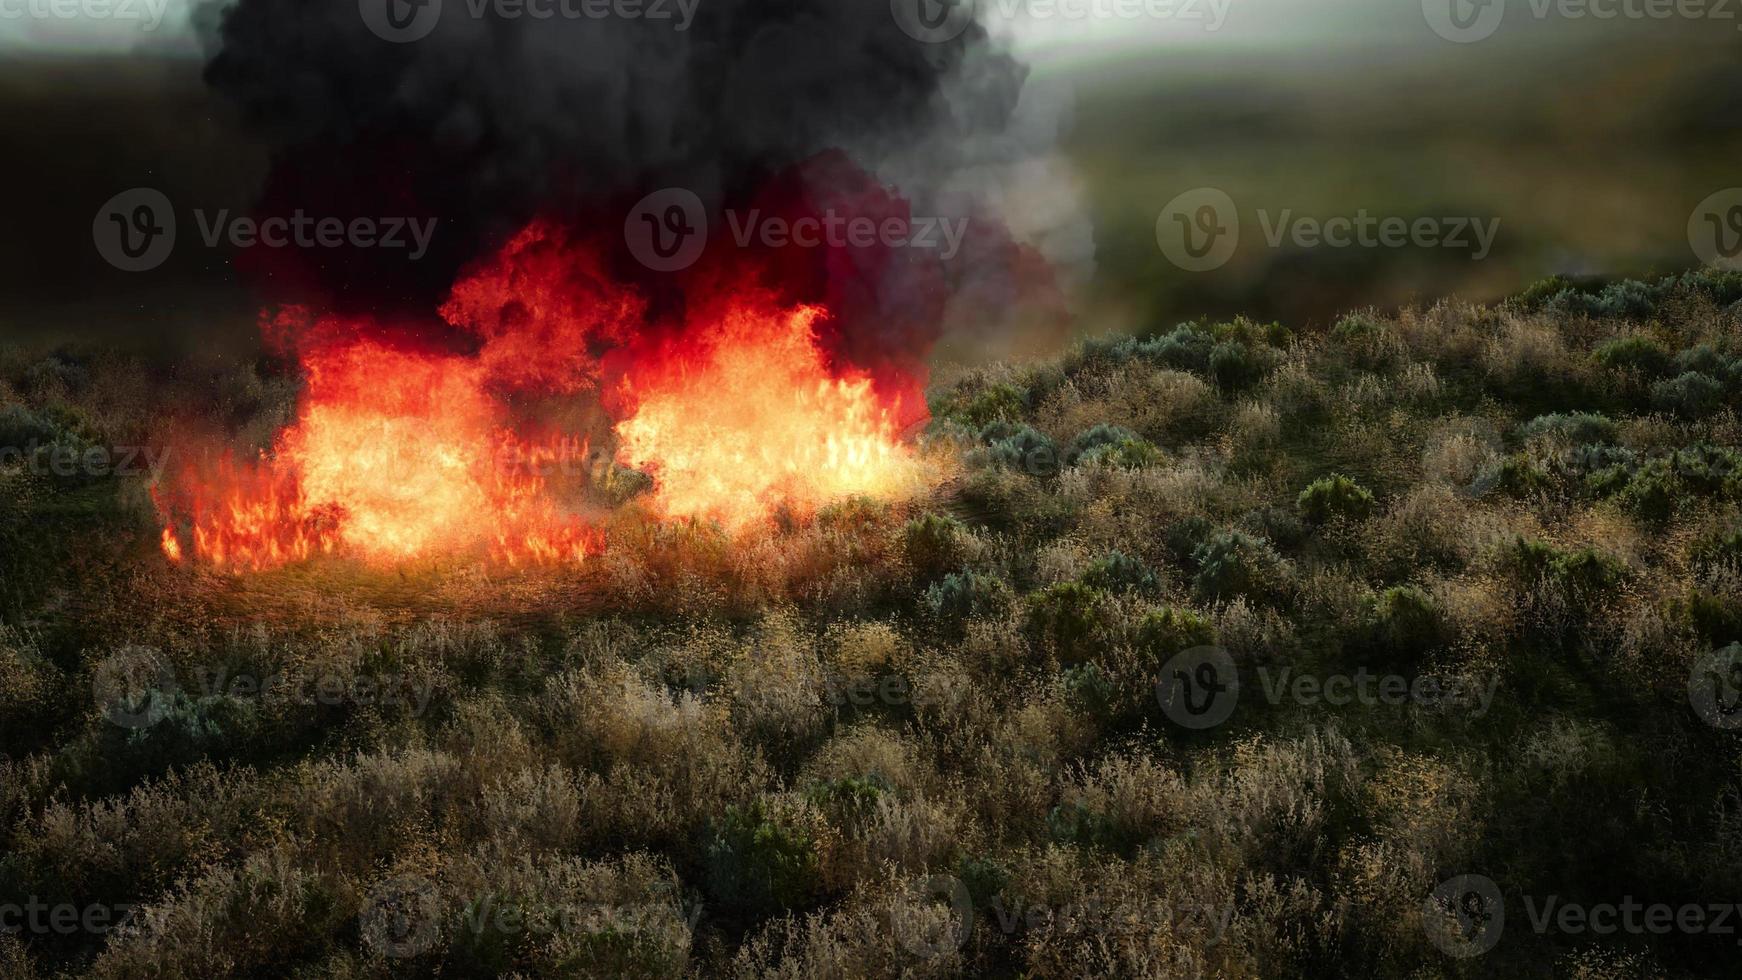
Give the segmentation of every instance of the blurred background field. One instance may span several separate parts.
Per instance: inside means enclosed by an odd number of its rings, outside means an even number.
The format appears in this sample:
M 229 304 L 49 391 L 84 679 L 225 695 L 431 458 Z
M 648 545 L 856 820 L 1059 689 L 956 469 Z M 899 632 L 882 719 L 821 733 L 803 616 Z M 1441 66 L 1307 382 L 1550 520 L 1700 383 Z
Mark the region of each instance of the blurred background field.
M 1475 45 L 1452 44 L 1432 34 L 1417 3 L 1372 0 L 1229 0 L 1219 27 L 1179 20 L 1028 20 L 1011 28 L 1033 69 L 1034 92 L 1071 102 L 1062 147 L 1079 172 L 1094 237 L 1095 267 L 1078 302 L 1080 331 L 1150 330 L 1200 316 L 1247 315 L 1305 326 L 1366 305 L 1387 308 L 1449 296 L 1493 300 L 1546 275 L 1647 275 L 1697 265 L 1685 230 L 1694 207 L 1714 191 L 1742 184 L 1742 35 L 1736 20 L 1656 21 L 1538 19 L 1520 2 L 1496 36 Z M 266 161 L 201 85 L 192 35 L 152 38 L 148 49 L 123 35 L 49 46 L 0 32 L 0 124 L 17 139 L 0 161 L 0 185 L 13 190 L 0 241 L 7 288 L 0 292 L 0 324 L 9 337 L 43 334 L 152 342 L 195 337 L 199 346 L 252 343 L 254 308 L 221 252 L 183 248 L 153 276 L 131 276 L 108 269 L 90 246 L 90 215 L 116 191 L 147 184 L 209 209 L 245 209 Z M 1493 253 L 1481 262 L 1455 249 L 1268 248 L 1255 219 L 1258 210 L 1324 219 L 1358 212 L 1407 218 L 1464 216 L 1501 222 Z M 1155 243 L 1155 218 L 1175 194 L 1205 185 L 1226 190 L 1238 204 L 1245 228 L 1241 245 L 1229 265 L 1209 273 L 1186 273 L 1169 264 Z

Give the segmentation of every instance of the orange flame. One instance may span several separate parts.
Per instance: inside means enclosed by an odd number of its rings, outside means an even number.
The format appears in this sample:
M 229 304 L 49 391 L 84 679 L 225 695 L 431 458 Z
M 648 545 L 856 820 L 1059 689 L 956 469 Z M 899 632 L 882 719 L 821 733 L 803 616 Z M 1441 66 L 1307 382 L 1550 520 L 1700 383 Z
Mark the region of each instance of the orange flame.
M 484 391 L 482 369 L 468 359 L 396 351 L 370 341 L 304 354 L 307 388 L 298 421 L 278 437 L 272 455 L 243 466 L 222 458 L 213 471 L 192 476 L 186 494 L 193 554 L 206 563 L 229 569 L 258 571 L 341 551 L 373 564 L 390 564 L 436 555 L 479 552 L 506 563 L 579 561 L 598 549 L 598 534 L 558 508 L 535 464 L 577 452 L 572 446 L 529 446 L 501 426 L 499 405 Z M 174 560 L 183 550 L 175 531 L 165 530 L 164 551 Z
M 804 515 L 845 496 L 893 499 L 920 485 L 919 463 L 899 436 L 900 401 L 879 393 L 871 376 L 830 362 L 816 334 L 829 312 L 820 306 L 786 306 L 751 286 L 729 288 L 715 299 L 697 299 L 681 324 L 639 329 L 647 304 L 605 273 L 596 252 L 572 245 L 554 227 L 535 223 L 456 285 L 440 312 L 452 327 L 478 341 L 474 356 L 410 351 L 364 336 L 374 328 L 333 318 L 306 324 L 293 314 L 264 322 L 269 338 L 296 351 L 307 382 L 297 418 L 258 459 L 240 463 L 228 457 L 153 493 L 167 522 L 161 549 L 174 562 L 187 558 L 232 571 L 260 571 L 335 553 L 386 566 L 431 557 L 479 554 L 510 565 L 580 562 L 604 547 L 600 533 L 567 510 L 540 472 L 551 463 L 586 459 L 583 441 L 526 439 L 513 430 L 504 393 L 597 397 L 601 376 L 608 377 L 620 461 L 652 475 L 651 510 L 660 518 L 713 520 L 736 532 L 783 510 Z
M 655 476 L 654 506 L 666 516 L 713 519 L 735 530 L 770 516 L 779 507 L 809 514 L 829 501 L 855 495 L 886 498 L 909 492 L 920 482 L 916 460 L 899 439 L 894 412 L 881 406 L 868 377 L 832 377 L 817 346 L 814 325 L 826 312 L 816 306 L 768 312 L 747 304 L 731 309 L 686 338 L 690 356 L 667 359 L 625 381 L 636 411 L 617 426 L 621 461 Z

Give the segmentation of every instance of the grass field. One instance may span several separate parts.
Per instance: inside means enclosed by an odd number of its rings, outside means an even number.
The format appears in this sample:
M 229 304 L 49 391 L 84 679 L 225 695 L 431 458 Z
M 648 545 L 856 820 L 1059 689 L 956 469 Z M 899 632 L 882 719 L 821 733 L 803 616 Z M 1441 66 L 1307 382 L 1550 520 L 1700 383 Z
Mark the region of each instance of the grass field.
M 1674 916 L 1742 896 L 1742 758 L 1731 730 L 1742 639 L 1742 280 L 1704 273 L 1610 286 L 1549 282 L 1492 307 L 1458 303 L 1346 316 L 1323 328 L 1211 320 L 1087 342 L 1056 358 L 959 370 L 937 383 L 923 453 L 934 474 L 929 492 L 898 503 L 850 501 L 741 534 L 651 521 L 632 500 L 607 518 L 608 550 L 576 572 L 512 572 L 455 563 L 383 572 L 333 559 L 241 578 L 168 563 L 160 553 L 147 476 L 57 475 L 56 452 L 160 445 L 168 421 L 202 415 L 244 440 L 284 419 L 297 385 L 265 364 L 189 359 L 164 369 L 103 347 L 10 345 L 0 361 L 0 548 L 0 927 L 0 976 L 321 976 L 1440 976 L 1705 977 L 1734 963 L 1734 937 Z M 1559 908 L 1667 907 L 1676 927 L 1599 932 Z

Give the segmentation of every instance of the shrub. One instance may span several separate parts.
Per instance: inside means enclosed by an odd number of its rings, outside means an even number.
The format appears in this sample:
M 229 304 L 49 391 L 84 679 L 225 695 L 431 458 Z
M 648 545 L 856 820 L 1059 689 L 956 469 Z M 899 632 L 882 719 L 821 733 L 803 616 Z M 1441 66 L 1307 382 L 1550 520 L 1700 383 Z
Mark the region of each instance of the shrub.
M 1059 584 L 1030 595 L 1027 602 L 1029 629 L 1038 641 L 1055 651 L 1061 660 L 1067 663 L 1077 663 L 1087 659 L 1104 639 L 1109 621 L 1106 596 L 1102 591 L 1084 584 L 1072 582 Z
M 903 531 L 903 549 L 910 566 L 924 578 L 932 578 L 950 568 L 960 566 L 964 555 L 967 533 L 964 525 L 952 516 L 929 512 L 905 524 Z
M 1575 601 L 1589 600 L 1620 584 L 1626 578 L 1626 570 L 1618 561 L 1589 547 L 1570 552 L 1563 552 L 1544 542 L 1522 538 L 1513 543 L 1508 562 L 1524 582 L 1547 581 Z
M 1080 577 L 1083 584 L 1107 592 L 1135 591 L 1140 592 L 1151 592 L 1157 589 L 1159 584 L 1155 573 L 1139 559 L 1114 550 L 1106 556 L 1094 562 Z
M 1192 648 L 1213 645 L 1216 641 L 1216 632 L 1212 623 L 1206 618 L 1194 612 L 1170 607 L 1165 607 L 1147 614 L 1139 624 L 1136 631 L 1137 646 L 1151 664 L 1158 667 L 1175 654 Z
M 1669 355 L 1651 338 L 1638 335 L 1632 335 L 1608 342 L 1598 347 L 1593 354 L 1595 361 L 1602 366 L 1615 370 L 1630 370 L 1646 376 L 1659 376 L 1666 373 L 1671 365 Z
M 1115 693 L 1112 681 L 1104 670 L 1096 663 L 1085 663 L 1064 669 L 1062 683 L 1066 694 L 1073 704 L 1089 715 L 1102 716 L 1107 715 Z
M 1195 591 L 1204 598 L 1215 600 L 1240 596 L 1258 598 L 1279 592 L 1286 583 L 1286 566 L 1269 542 L 1237 531 L 1225 531 L 1214 535 L 1194 551 L 1193 558 L 1199 569 L 1193 581 Z
M 1703 417 L 1716 410 L 1722 402 L 1724 386 L 1720 381 L 1705 374 L 1690 371 L 1677 377 L 1656 382 L 1651 387 L 1651 401 L 1655 408 L 1691 418 Z
M 1069 459 L 1074 464 L 1103 463 L 1123 468 L 1137 468 L 1154 465 L 1160 461 L 1161 455 L 1154 445 L 1124 427 L 1100 424 L 1078 436 L 1072 446 Z
M 845 828 L 862 826 L 873 814 L 879 801 L 892 792 L 888 782 L 879 774 L 873 773 L 866 776 L 850 776 L 813 783 L 806 791 L 805 796 L 812 806 L 829 817 L 836 825 Z
M 1486 489 L 1494 489 L 1514 497 L 1524 497 L 1551 490 L 1555 484 L 1553 476 L 1550 472 L 1527 455 L 1515 454 L 1503 459 L 1479 480 L 1479 487 Z
M 1048 437 L 1027 425 L 1012 426 L 1002 423 L 995 423 L 982 431 L 981 438 L 988 445 L 992 461 L 997 465 L 1032 476 L 1043 477 L 1056 475 L 1060 467 L 1060 453 L 1055 443 Z
M 1175 561 L 1182 564 L 1192 560 L 1196 552 L 1216 531 L 1215 525 L 1202 515 L 1189 515 L 1170 524 L 1163 533 L 1163 543 L 1169 554 Z
M 937 406 L 934 415 L 955 420 L 973 429 L 981 429 L 995 422 L 1017 423 L 1022 419 L 1025 408 L 1023 393 L 1014 385 L 1001 382 L 987 385 L 971 392 L 959 390 Z
M 1562 291 L 1548 304 L 1550 309 L 1595 318 L 1620 317 L 1642 319 L 1653 315 L 1667 294 L 1670 281 L 1647 283 L 1635 280 L 1621 280 L 1607 285 L 1594 292 L 1575 288 Z
M 1297 507 L 1304 519 L 1315 524 L 1321 524 L 1337 518 L 1358 519 L 1366 517 L 1372 512 L 1375 502 L 1372 493 L 1342 474 L 1334 474 L 1311 483 L 1297 498 Z
M 1549 438 L 1561 443 L 1573 445 L 1606 444 L 1614 442 L 1617 431 L 1615 423 L 1602 414 L 1578 412 L 1564 414 L 1558 413 L 1539 416 L 1524 425 L 1521 430 L 1522 437 L 1526 440 Z
M 1682 351 L 1676 355 L 1674 360 L 1675 370 L 1680 373 L 1695 372 L 1705 374 L 1718 379 L 1729 378 L 1733 373 L 1736 363 L 1709 345 L 1702 344 Z
M 746 806 L 729 806 L 713 831 L 706 849 L 706 879 L 711 896 L 728 910 L 754 916 L 805 908 L 820 890 L 820 859 L 816 828 L 795 815 L 760 798 Z
M 1694 564 L 1709 567 L 1726 565 L 1742 569 L 1742 529 L 1710 535 L 1695 543 L 1690 552 L 1690 559 Z
M 1244 389 L 1261 380 L 1265 372 L 1264 360 L 1244 343 L 1237 340 L 1228 340 L 1217 344 L 1211 351 L 1208 368 L 1212 380 L 1224 391 L 1236 391 Z
M 1443 618 L 1437 605 L 1427 593 L 1415 586 L 1399 586 L 1384 590 L 1373 601 L 1370 612 L 1370 625 L 1374 646 L 1382 652 L 1398 658 L 1413 660 L 1445 643 L 1446 638 Z
M 1625 510 L 1644 520 L 1659 523 L 1665 522 L 1672 516 L 1683 489 L 1670 461 L 1665 459 L 1653 459 L 1643 464 L 1632 474 L 1616 496 L 1617 503 Z
M 931 585 L 924 594 L 925 609 L 935 620 L 959 625 L 973 619 L 993 617 L 1001 614 L 1007 609 L 1013 597 L 1010 587 L 1000 578 L 965 570 L 947 575 L 941 580 Z
M 1209 372 L 1211 352 L 1215 345 L 1214 339 L 1194 324 L 1182 324 L 1166 335 L 1141 342 L 1136 347 L 1136 354 L 1143 359 L 1160 366 L 1203 374 Z

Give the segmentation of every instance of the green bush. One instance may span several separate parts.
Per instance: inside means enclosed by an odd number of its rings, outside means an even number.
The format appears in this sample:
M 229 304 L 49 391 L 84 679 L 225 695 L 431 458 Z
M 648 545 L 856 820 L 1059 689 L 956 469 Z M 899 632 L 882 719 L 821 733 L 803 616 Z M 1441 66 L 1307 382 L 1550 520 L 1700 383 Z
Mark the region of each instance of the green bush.
M 1671 363 L 1670 357 L 1656 341 L 1642 335 L 1631 335 L 1604 343 L 1594 351 L 1593 357 L 1600 366 L 1616 370 L 1628 370 L 1652 377 L 1664 375 L 1670 369 Z
M 1238 391 L 1249 387 L 1262 379 L 1266 371 L 1265 359 L 1239 340 L 1229 340 L 1218 343 L 1211 351 L 1208 368 L 1211 379 L 1224 391 Z
M 1155 446 L 1129 430 L 1121 427 L 1101 424 L 1083 433 L 1073 442 L 1068 461 L 1074 464 L 1102 463 L 1123 468 L 1138 468 L 1155 465 L 1161 461 L 1161 454 Z
M 1724 389 L 1722 382 L 1705 374 L 1690 371 L 1674 378 L 1658 381 L 1652 385 L 1650 393 L 1653 408 L 1690 418 L 1700 418 L 1711 413 L 1721 406 Z
M 926 610 L 933 618 L 942 622 L 960 625 L 972 619 L 987 618 L 1000 615 L 1008 609 L 1013 597 L 1010 587 L 1000 578 L 963 569 L 949 574 L 927 588 L 923 600 Z
M 958 391 L 935 407 L 933 415 L 958 421 L 970 428 L 978 430 L 996 422 L 1020 423 L 1025 411 L 1024 397 L 1021 390 L 1008 383 L 995 383 L 970 391 Z
M 1169 606 L 1147 613 L 1136 629 L 1136 644 L 1147 662 L 1156 668 L 1179 652 L 1197 647 L 1213 645 L 1216 641 L 1216 634 L 1213 624 L 1206 618 L 1194 612 Z
M 1027 425 L 1010 425 L 1003 423 L 995 423 L 981 432 L 981 439 L 988 446 L 991 459 L 995 465 L 1037 477 L 1048 477 L 1058 474 L 1061 465 L 1060 453 L 1055 443 L 1048 437 Z
M 1447 638 L 1443 617 L 1437 605 L 1427 593 L 1415 586 L 1398 586 L 1384 590 L 1371 603 L 1369 624 L 1374 645 L 1377 650 L 1394 658 L 1413 661 L 1443 645 Z
M 930 579 L 960 565 L 963 558 L 967 533 L 965 527 L 960 521 L 949 515 L 928 512 L 906 523 L 902 533 L 903 550 L 909 564 L 922 578 Z
M 1720 379 L 1726 379 L 1732 376 L 1735 366 L 1734 362 L 1708 344 L 1702 344 L 1684 350 L 1677 354 L 1674 361 L 1675 370 L 1679 373 L 1696 372 Z
M 805 798 L 839 827 L 860 827 L 875 813 L 878 802 L 891 793 L 891 788 L 885 778 L 875 772 L 864 776 L 851 776 L 813 783 L 805 791 Z
M 1354 481 L 1340 474 L 1334 474 L 1314 482 L 1301 492 L 1297 499 L 1297 508 L 1304 519 L 1313 524 L 1322 524 L 1334 519 L 1361 519 L 1372 513 L 1375 502 L 1373 495 Z
M 1626 568 L 1613 558 L 1588 547 L 1569 552 L 1563 552 L 1544 542 L 1530 539 L 1518 539 L 1512 546 L 1509 556 L 1509 564 L 1524 583 L 1549 582 L 1574 602 L 1587 603 L 1621 584 L 1626 578 Z
M 1214 338 L 1193 324 L 1182 324 L 1166 335 L 1140 342 L 1136 348 L 1137 355 L 1146 361 L 1161 366 L 1203 375 L 1209 373 L 1211 353 L 1216 344 Z
M 1239 597 L 1264 598 L 1280 592 L 1287 583 L 1286 566 L 1269 542 L 1238 531 L 1225 531 L 1214 535 L 1196 549 L 1193 558 L 1199 569 L 1193 581 L 1194 589 L 1199 596 L 1211 600 Z
M 1114 550 L 1106 556 L 1095 561 L 1080 577 L 1083 584 L 1107 592 L 1153 592 L 1158 588 L 1159 582 L 1154 572 L 1139 559 Z
M 1570 445 L 1606 444 L 1614 442 L 1617 432 L 1616 424 L 1604 415 L 1586 412 L 1545 414 L 1537 417 L 1521 427 L 1521 436 L 1526 440 L 1548 438 Z
M 1027 615 L 1029 629 L 1039 642 L 1056 652 L 1060 660 L 1068 664 L 1086 661 L 1105 640 L 1109 622 L 1107 599 L 1103 591 L 1081 583 L 1072 582 L 1058 584 L 1028 596 Z
M 755 916 L 805 908 L 814 900 L 821 886 L 820 859 L 813 830 L 780 814 L 764 800 L 759 799 L 746 806 L 729 806 L 713 831 L 705 856 L 707 885 L 712 898 L 730 911 Z

